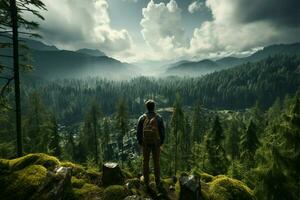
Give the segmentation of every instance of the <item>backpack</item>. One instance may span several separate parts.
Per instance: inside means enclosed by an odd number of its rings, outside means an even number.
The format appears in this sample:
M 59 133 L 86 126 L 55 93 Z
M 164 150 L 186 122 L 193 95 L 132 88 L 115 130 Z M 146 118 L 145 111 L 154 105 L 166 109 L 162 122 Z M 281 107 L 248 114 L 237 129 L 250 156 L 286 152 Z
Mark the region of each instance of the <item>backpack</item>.
M 157 117 L 156 114 L 151 118 L 150 118 L 146 115 L 145 114 L 145 118 L 143 126 L 143 144 L 148 145 L 155 145 L 159 144 L 160 140 L 158 125 Z

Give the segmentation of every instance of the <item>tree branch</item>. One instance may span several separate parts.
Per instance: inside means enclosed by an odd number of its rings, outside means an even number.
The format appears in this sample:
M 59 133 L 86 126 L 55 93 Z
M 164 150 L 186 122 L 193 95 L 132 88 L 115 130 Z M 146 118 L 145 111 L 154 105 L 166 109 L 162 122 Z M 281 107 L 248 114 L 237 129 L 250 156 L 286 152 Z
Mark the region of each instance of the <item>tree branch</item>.
M 0 34 L 7 33 L 12 33 L 12 31 L 0 31 Z
M 10 78 L 2 76 L 0 76 L 0 80 L 1 79 L 9 80 Z
M 2 35 L 0 32 L 0 37 L 11 39 L 12 39 L 12 37 L 8 35 Z
M 5 55 L 1 55 L 0 53 L 0 57 L 11 58 L 13 58 L 13 56 Z
M 14 79 L 14 77 L 10 77 L 12 78 L 8 78 L 6 83 L 2 88 L 0 92 L 0 96 L 2 96 L 3 98 L 5 91 L 9 85 Z
M 13 70 L 13 69 L 14 68 L 10 67 L 3 65 L 0 64 L 0 69 L 3 68 Z

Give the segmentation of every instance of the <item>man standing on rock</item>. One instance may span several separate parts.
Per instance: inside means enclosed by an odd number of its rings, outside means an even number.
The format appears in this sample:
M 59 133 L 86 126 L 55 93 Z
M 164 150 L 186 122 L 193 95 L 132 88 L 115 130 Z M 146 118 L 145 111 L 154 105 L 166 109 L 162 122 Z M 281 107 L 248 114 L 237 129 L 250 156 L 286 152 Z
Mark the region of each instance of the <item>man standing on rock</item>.
M 152 100 L 148 100 L 145 104 L 148 111 L 140 117 L 138 121 L 137 132 L 137 139 L 143 153 L 143 170 L 144 182 L 148 190 L 149 188 L 149 164 L 150 154 L 152 151 L 152 155 L 154 164 L 154 170 L 156 186 L 158 189 L 161 188 L 160 175 L 160 152 L 163 146 L 165 136 L 165 132 L 164 125 L 162 117 L 155 112 L 155 102 Z

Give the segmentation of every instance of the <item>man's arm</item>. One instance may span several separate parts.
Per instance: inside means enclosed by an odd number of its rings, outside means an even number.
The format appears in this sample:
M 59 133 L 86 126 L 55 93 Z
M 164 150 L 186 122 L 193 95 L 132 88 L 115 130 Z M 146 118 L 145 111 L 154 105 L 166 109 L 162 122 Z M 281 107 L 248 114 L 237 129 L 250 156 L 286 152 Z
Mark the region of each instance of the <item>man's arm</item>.
M 142 145 L 143 139 L 143 129 L 144 117 L 143 115 L 139 118 L 137 128 L 137 133 L 136 137 L 137 135 L 137 140 L 139 145 Z
M 160 136 L 160 142 L 162 146 L 164 144 L 165 134 L 165 129 L 162 117 L 160 116 L 158 121 L 158 125 Z

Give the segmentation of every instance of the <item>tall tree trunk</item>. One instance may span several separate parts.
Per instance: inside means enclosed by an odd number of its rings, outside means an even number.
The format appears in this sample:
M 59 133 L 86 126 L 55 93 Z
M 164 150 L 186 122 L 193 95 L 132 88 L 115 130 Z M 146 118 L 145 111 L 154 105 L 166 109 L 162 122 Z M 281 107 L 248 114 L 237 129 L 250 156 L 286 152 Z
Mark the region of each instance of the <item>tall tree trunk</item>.
M 16 123 L 17 143 L 17 156 L 20 157 L 23 155 L 22 139 L 21 120 L 20 89 L 19 67 L 19 59 L 18 38 L 18 20 L 17 13 L 16 0 L 10 0 L 11 18 L 12 22 L 13 40 L 13 63 L 14 69 L 15 95 Z
M 97 129 L 97 119 L 96 114 L 94 109 L 93 114 L 93 126 L 94 132 L 95 148 L 95 161 L 98 166 L 98 156 L 99 158 L 98 153 L 98 144 Z

